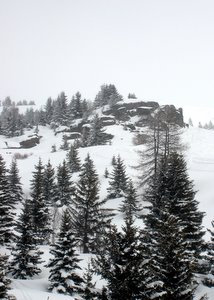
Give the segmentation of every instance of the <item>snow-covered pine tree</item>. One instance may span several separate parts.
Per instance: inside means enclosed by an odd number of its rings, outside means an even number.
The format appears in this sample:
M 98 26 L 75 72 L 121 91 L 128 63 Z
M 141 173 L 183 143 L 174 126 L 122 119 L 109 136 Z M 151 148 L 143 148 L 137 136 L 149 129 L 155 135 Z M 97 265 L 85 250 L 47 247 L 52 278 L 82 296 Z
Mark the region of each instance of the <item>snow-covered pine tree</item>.
M 167 183 L 167 188 L 169 192 L 170 208 L 170 213 L 174 214 L 181 220 L 183 228 L 183 233 L 185 234 L 185 238 L 188 242 L 188 249 L 192 254 L 195 259 L 199 258 L 202 251 L 203 239 L 204 233 L 205 233 L 202 229 L 202 224 L 204 213 L 199 211 L 198 206 L 198 202 L 195 198 L 195 193 L 193 183 L 189 178 L 187 171 L 187 166 L 185 161 L 183 155 L 179 154 L 175 152 L 170 155 L 168 159 L 167 166 L 167 171 L 166 175 L 168 180 Z
M 105 168 L 104 177 L 107 178 L 108 178 L 109 174 L 109 172 L 107 168 Z
M 199 213 L 197 209 L 197 202 L 194 201 L 194 194 L 192 183 L 188 177 L 184 161 L 182 156 L 174 153 L 169 156 L 167 161 L 163 160 L 158 172 L 153 180 L 151 180 L 143 199 L 150 204 L 147 208 L 149 212 L 145 217 L 145 221 L 146 243 L 148 252 L 150 271 L 150 276 L 153 280 L 154 286 L 152 299 L 189 300 L 193 299 L 194 289 L 192 264 L 194 260 L 194 256 L 200 252 L 202 240 L 201 223 L 203 214 Z M 188 229 L 191 223 L 192 232 Z M 196 244 L 198 247 L 198 253 L 195 248 Z M 188 214 L 188 223 L 186 218 Z
M 114 166 L 115 166 L 117 161 L 115 156 L 114 154 L 111 161 L 111 165 Z
M 54 240 L 56 233 L 58 223 L 59 215 L 60 217 L 59 209 L 57 203 L 58 200 L 57 195 L 57 189 L 55 179 L 55 171 L 52 165 L 49 160 L 47 164 L 44 169 L 43 181 L 44 187 L 43 186 L 43 191 L 45 202 L 48 207 L 49 213 L 49 217 L 51 225 L 51 231 L 52 241 Z
M 0 252 L 0 299 L 5 300 L 9 300 L 10 298 L 9 294 L 8 296 L 8 291 L 10 288 L 10 282 L 9 277 L 8 279 L 6 275 L 7 265 L 7 259 L 8 259 L 6 255 L 2 255 Z
M 83 117 L 83 113 L 82 100 L 80 92 L 77 92 L 72 98 L 71 102 L 70 103 L 70 108 L 71 114 L 74 119 L 82 118 Z
M 71 173 L 79 172 L 81 167 L 81 164 L 77 147 L 71 143 L 69 151 L 67 152 L 66 159 L 67 164 Z
M 0 245 L 5 245 L 11 243 L 14 237 L 13 231 L 14 223 L 14 216 L 13 211 L 14 209 L 10 194 L 10 187 L 8 178 L 7 173 L 5 161 L 3 159 L 1 155 L 0 156 L 0 225 Z
M 123 196 L 124 196 L 125 190 L 126 192 L 128 178 L 126 174 L 126 169 L 123 161 L 120 156 L 119 154 L 116 160 L 116 164 L 113 166 L 113 170 L 109 177 L 110 178 L 109 183 L 108 194 L 108 198 L 117 198 Z
M 49 124 L 50 125 L 52 121 L 53 117 L 53 113 L 54 109 L 53 104 L 53 100 L 49 97 L 46 102 L 45 109 L 45 117 L 47 124 Z
M 61 92 L 60 94 L 54 102 L 53 123 L 54 122 L 57 126 L 60 125 L 67 126 L 69 122 L 69 111 L 67 101 L 67 97 L 64 92 Z
M 35 170 L 33 173 L 33 177 L 31 181 L 31 210 L 33 223 L 34 233 L 37 238 L 37 243 L 40 244 L 44 244 L 48 243 L 50 235 L 50 226 L 49 211 L 48 206 L 45 200 L 44 193 L 44 167 L 40 158 L 39 161 L 37 165 L 35 165 Z
M 127 184 L 127 189 L 126 187 L 124 198 L 121 205 L 120 210 L 121 212 L 125 213 L 126 216 L 131 215 L 132 217 L 137 216 L 140 211 L 140 204 L 138 199 L 137 198 L 136 190 L 134 187 L 133 182 L 130 178 Z
M 19 108 L 14 105 L 13 105 L 9 107 L 4 107 L 1 114 L 1 134 L 4 134 L 5 136 L 12 137 L 16 136 L 20 134 L 21 124 L 21 116 L 19 113 Z
M 104 225 L 104 216 L 102 206 L 105 202 L 105 200 L 99 200 L 99 185 L 98 176 L 94 166 L 94 163 L 88 154 L 83 165 L 82 165 L 78 183 L 77 183 L 74 201 L 74 206 L 70 210 L 72 222 L 72 226 L 76 235 L 79 240 L 84 253 L 87 253 L 96 251 L 96 241 L 99 236 Z
M 76 251 L 76 247 L 77 241 L 74 236 L 73 232 L 71 228 L 70 220 L 70 216 L 67 209 L 63 214 L 62 219 L 59 236 L 55 244 L 51 248 L 50 252 L 53 256 L 50 260 L 48 267 L 50 267 L 50 274 L 49 278 L 50 284 L 49 288 L 51 291 L 71 295 L 82 291 L 83 278 L 78 274 L 78 270 L 81 269 L 78 264 L 80 260 Z
M 61 164 L 60 164 L 57 169 L 57 205 L 60 206 L 68 206 L 72 204 L 72 197 L 73 199 L 75 189 L 71 180 L 71 177 L 68 166 L 65 160 L 64 160 L 61 166 Z
M 144 251 L 143 246 L 140 240 L 140 233 L 138 229 L 134 224 L 133 220 L 130 216 L 125 219 L 125 224 L 122 228 L 122 232 L 118 232 L 117 227 L 112 225 L 103 238 L 103 242 L 97 250 L 97 256 L 93 261 L 93 265 L 97 273 L 103 277 L 107 282 L 108 293 L 109 299 L 115 300 L 134 299 L 149 299 L 149 290 L 147 286 L 149 280 L 146 266 L 147 262 L 144 258 Z
M 55 205 L 56 191 L 55 175 L 55 171 L 50 161 L 50 159 L 47 164 L 44 168 L 43 179 L 43 192 L 45 200 L 46 205 L 52 207 Z
M 122 97 L 118 92 L 114 84 L 103 84 L 101 87 L 99 92 L 98 93 L 95 98 L 94 105 L 96 107 L 102 107 L 105 105 L 113 105 L 122 100 Z
M 36 245 L 37 239 L 34 234 L 34 230 L 32 221 L 31 210 L 31 205 L 30 201 L 26 199 L 23 206 L 22 212 L 17 223 L 16 229 L 18 233 L 17 238 L 16 244 L 12 251 L 12 260 L 10 264 L 10 271 L 13 277 L 19 279 L 27 279 L 32 277 L 38 274 L 42 271 L 38 266 L 41 262 L 41 256 L 42 252 L 41 252 Z
M 107 144 L 106 143 L 108 139 L 108 136 L 103 128 L 102 122 L 99 117 L 98 114 L 96 114 L 93 119 L 91 125 L 91 127 L 89 132 L 88 141 L 88 146 L 94 146 Z
M 17 162 L 16 159 L 13 159 L 11 164 L 8 177 L 9 181 L 10 189 L 10 193 L 12 204 L 19 204 L 22 202 L 23 198 L 23 194 L 22 185 L 20 181 L 19 171 L 17 166 Z

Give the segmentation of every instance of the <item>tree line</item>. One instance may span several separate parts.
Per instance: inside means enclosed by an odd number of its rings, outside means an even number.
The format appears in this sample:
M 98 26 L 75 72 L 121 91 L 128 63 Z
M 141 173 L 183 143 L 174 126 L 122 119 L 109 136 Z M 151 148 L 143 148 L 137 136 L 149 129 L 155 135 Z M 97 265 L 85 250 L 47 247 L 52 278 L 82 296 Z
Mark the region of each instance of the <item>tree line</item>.
M 40 125 L 50 125 L 54 130 L 60 126 L 71 126 L 74 120 L 79 119 L 87 120 L 89 116 L 94 108 L 102 107 L 104 105 L 113 105 L 123 99 L 113 84 L 105 84 L 101 86 L 100 90 L 93 101 L 87 100 L 83 98 L 80 92 L 78 92 L 72 96 L 70 102 L 65 92 L 61 92 L 56 99 L 48 98 L 44 106 L 39 109 L 34 110 L 32 107 L 26 109 L 26 113 L 19 113 L 19 106 L 25 104 L 25 101 L 15 104 L 9 97 L 2 101 L 2 111 L 0 115 L 0 134 L 10 137 L 22 135 L 25 129 Z M 35 104 L 34 102 L 30 101 L 29 105 Z

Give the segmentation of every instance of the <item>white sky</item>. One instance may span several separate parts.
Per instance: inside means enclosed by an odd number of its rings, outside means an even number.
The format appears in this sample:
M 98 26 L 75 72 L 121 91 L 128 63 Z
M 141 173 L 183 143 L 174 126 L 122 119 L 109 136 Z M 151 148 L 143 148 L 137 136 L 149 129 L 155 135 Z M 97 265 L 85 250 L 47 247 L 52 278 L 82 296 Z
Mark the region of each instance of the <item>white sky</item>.
M 69 98 L 78 90 L 86 97 L 93 100 L 102 83 L 114 83 L 121 94 L 126 97 L 129 92 L 134 92 L 141 100 L 154 100 L 162 104 L 173 104 L 177 106 L 192 105 L 214 107 L 214 0 L 209 0 L 0 0 L 0 100 L 10 95 L 13 100 L 34 100 L 38 103 L 44 103 L 50 95 L 54 98 L 64 89 Z

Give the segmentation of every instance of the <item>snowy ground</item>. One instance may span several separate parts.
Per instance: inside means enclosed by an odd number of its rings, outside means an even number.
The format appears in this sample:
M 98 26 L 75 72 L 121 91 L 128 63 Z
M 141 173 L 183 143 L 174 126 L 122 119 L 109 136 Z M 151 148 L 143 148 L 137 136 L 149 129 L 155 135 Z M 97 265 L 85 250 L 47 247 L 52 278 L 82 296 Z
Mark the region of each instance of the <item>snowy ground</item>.
M 214 217 L 213 213 L 214 187 L 213 181 L 214 177 L 214 131 L 196 128 L 190 128 L 184 130 L 183 138 L 184 142 L 188 143 L 188 147 L 186 154 L 190 178 L 195 182 L 195 188 L 198 192 L 196 196 L 200 204 L 200 209 L 206 213 L 204 220 L 204 224 L 205 228 L 210 228 L 210 222 Z M 32 132 L 27 132 L 25 137 L 14 138 L 10 139 L 0 136 L 0 152 L 6 161 L 8 168 L 15 153 L 28 154 L 28 158 L 17 160 L 25 194 L 29 194 L 30 181 L 34 167 L 38 162 L 40 156 L 44 165 L 50 160 L 53 166 L 57 166 L 62 162 L 65 157 L 66 152 L 58 149 L 62 142 L 62 134 L 55 136 L 53 132 L 47 128 L 40 126 L 39 133 L 42 137 L 39 145 L 30 149 L 6 149 L 5 140 L 10 146 L 15 146 L 28 135 L 32 134 Z M 111 145 L 84 148 L 80 149 L 80 155 L 82 162 L 89 152 L 95 163 L 100 179 L 101 185 L 100 198 L 105 197 L 108 184 L 108 180 L 104 177 L 104 173 L 106 166 L 111 172 L 111 162 L 112 156 L 120 154 L 126 165 L 128 174 L 135 179 L 137 174 L 132 166 L 137 164 L 138 157 L 137 151 L 141 146 L 134 146 L 132 142 L 133 134 L 128 131 L 123 130 L 122 126 L 117 125 L 107 127 L 107 132 L 113 134 L 114 138 Z M 73 297 L 53 294 L 47 292 L 48 280 L 48 270 L 44 267 L 42 273 L 32 280 L 12 280 L 12 289 L 11 293 L 15 295 L 18 300 L 69 300 Z M 200 286 L 196 299 L 206 291 L 210 299 L 214 299 L 214 290 Z M 119 200 L 115 201 L 110 200 L 107 204 L 107 206 L 116 210 L 119 204 Z M 87 255 L 82 255 L 83 260 L 81 264 L 83 268 L 87 265 L 87 261 L 91 258 Z M 119 214 L 115 217 L 114 221 L 120 226 L 122 222 L 121 214 Z M 48 261 L 48 250 L 46 246 L 44 249 L 44 259 Z M 51 154 L 51 146 L 56 144 L 57 152 Z M 103 285 L 99 278 L 96 278 L 99 288 Z

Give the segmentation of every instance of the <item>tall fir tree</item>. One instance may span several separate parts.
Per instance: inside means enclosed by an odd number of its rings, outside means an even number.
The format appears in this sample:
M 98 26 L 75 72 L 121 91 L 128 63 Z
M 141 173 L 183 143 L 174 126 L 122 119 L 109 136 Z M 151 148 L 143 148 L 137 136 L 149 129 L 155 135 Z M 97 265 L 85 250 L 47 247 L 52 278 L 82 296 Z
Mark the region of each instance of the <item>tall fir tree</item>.
M 96 258 L 93 261 L 94 268 L 98 274 L 102 276 L 107 282 L 108 293 L 109 299 L 115 300 L 132 299 L 149 299 L 150 289 L 148 286 L 149 280 L 148 272 L 146 267 L 147 261 L 144 257 L 145 250 L 141 241 L 139 229 L 135 226 L 132 217 L 126 217 L 125 224 L 122 228 L 122 232 L 118 232 L 116 226 L 110 226 L 110 228 L 104 236 L 102 244 L 98 249 Z
M 3 159 L 1 155 L 0 156 L 0 225 L 1 223 L 0 230 L 0 245 L 6 245 L 10 243 L 11 243 L 14 238 L 13 230 L 14 224 L 14 212 L 13 214 L 14 208 L 10 193 L 10 187 L 7 172 L 5 161 Z
M 77 184 L 74 201 L 74 207 L 71 208 L 71 212 L 72 224 L 74 231 L 80 242 L 83 250 L 83 253 L 94 252 L 96 247 L 95 246 L 96 241 L 105 223 L 103 214 L 102 205 L 106 202 L 99 199 L 99 185 L 98 176 L 94 166 L 94 163 L 88 154 L 83 165 L 82 164 L 81 172 L 79 176 L 79 180 Z
M 22 185 L 20 179 L 19 172 L 16 159 L 13 159 L 11 164 L 8 177 L 9 181 L 10 189 L 11 200 L 13 204 L 19 204 L 22 202 L 23 198 L 23 194 Z
M 22 212 L 17 223 L 16 229 L 18 233 L 17 238 L 16 244 L 12 252 L 12 260 L 10 264 L 10 270 L 14 278 L 19 279 L 28 279 L 40 273 L 41 271 L 38 265 L 42 262 L 41 257 L 42 252 L 38 248 L 36 244 L 37 240 L 34 234 L 34 230 L 32 221 L 31 210 L 31 205 L 30 201 L 26 199 L 23 206 Z
M 204 213 L 199 211 L 198 207 L 199 203 L 195 198 L 195 194 L 193 182 L 189 178 L 187 171 L 187 166 L 185 161 L 183 155 L 173 152 L 169 157 L 167 163 L 167 175 L 168 183 L 167 187 L 169 191 L 170 197 L 170 213 L 175 214 L 182 221 L 182 225 L 184 228 L 184 232 L 186 240 L 188 240 L 188 249 L 196 259 L 199 258 L 202 251 L 204 233 L 202 224 Z
M 51 248 L 50 252 L 53 256 L 50 260 L 48 266 L 50 269 L 50 274 L 49 278 L 50 284 L 49 289 L 52 291 L 65 294 L 71 295 L 82 290 L 82 285 L 83 281 L 82 277 L 77 272 L 81 269 L 78 264 L 80 261 L 76 252 L 76 246 L 77 242 L 72 231 L 70 221 L 70 216 L 67 209 L 63 214 L 62 219 L 59 236 L 55 244 Z
M 45 117 L 47 124 L 51 124 L 53 117 L 54 108 L 53 105 L 53 100 L 50 98 L 48 98 L 46 102 L 45 109 Z
M 37 165 L 35 165 L 35 170 L 33 173 L 33 177 L 31 181 L 31 207 L 33 220 L 34 234 L 36 235 L 38 244 L 45 244 L 49 242 L 50 232 L 50 226 L 49 211 L 47 203 L 45 202 L 44 191 L 44 167 L 40 158 L 39 161 Z
M 68 150 L 66 158 L 67 164 L 71 173 L 79 172 L 81 168 L 81 164 L 79 156 L 77 147 L 76 146 L 72 144 L 70 147 L 69 152 Z
M 116 160 L 116 164 L 114 165 L 113 166 L 113 170 L 109 177 L 110 177 L 109 183 L 108 194 L 108 198 L 117 198 L 123 196 L 124 196 L 127 186 L 128 177 L 127 177 L 126 173 L 126 169 L 123 161 L 120 156 L 119 154 Z
M 47 164 L 48 165 L 45 165 L 43 177 L 43 192 L 45 200 L 46 205 L 52 207 L 55 205 L 56 199 L 56 190 L 55 175 L 55 171 L 50 161 L 50 159 Z
M 71 205 L 73 200 L 74 194 L 75 189 L 72 180 L 71 182 L 71 177 L 68 166 L 65 160 L 64 160 L 62 164 L 63 165 L 59 165 L 57 171 L 57 205 L 60 206 L 67 206 Z
M 74 119 L 82 118 L 83 116 L 83 110 L 82 101 L 82 97 L 80 93 L 81 92 L 77 92 L 72 98 L 70 105 L 71 114 Z
M 129 179 L 125 193 L 124 198 L 120 207 L 120 211 L 124 213 L 127 217 L 129 215 L 133 217 L 139 216 L 138 215 L 140 211 L 140 204 L 138 199 L 137 198 L 136 190 L 131 179 Z
M 56 101 L 55 99 L 54 106 L 53 117 L 53 121 L 57 126 L 62 125 L 67 126 L 69 122 L 69 111 L 67 101 L 67 97 L 64 92 L 61 92 L 59 96 L 58 96 Z
M 167 161 L 163 160 L 158 172 L 148 187 L 143 199 L 149 203 L 148 210 L 148 214 L 144 217 L 145 221 L 146 242 L 148 251 L 150 275 L 155 286 L 154 290 L 153 299 L 180 300 L 189 300 L 193 299 L 194 291 L 193 274 L 192 265 L 196 256 L 201 250 L 203 232 L 201 230 L 202 215 L 197 209 L 197 203 L 194 199 L 194 193 L 192 184 L 187 174 L 183 157 L 174 152 L 169 157 Z M 189 225 L 187 223 L 185 217 L 189 214 Z M 188 228 L 190 223 L 195 226 L 191 226 L 191 232 Z M 198 248 L 197 252 L 195 248 L 196 244 Z M 197 232 L 194 231 L 197 226 Z

